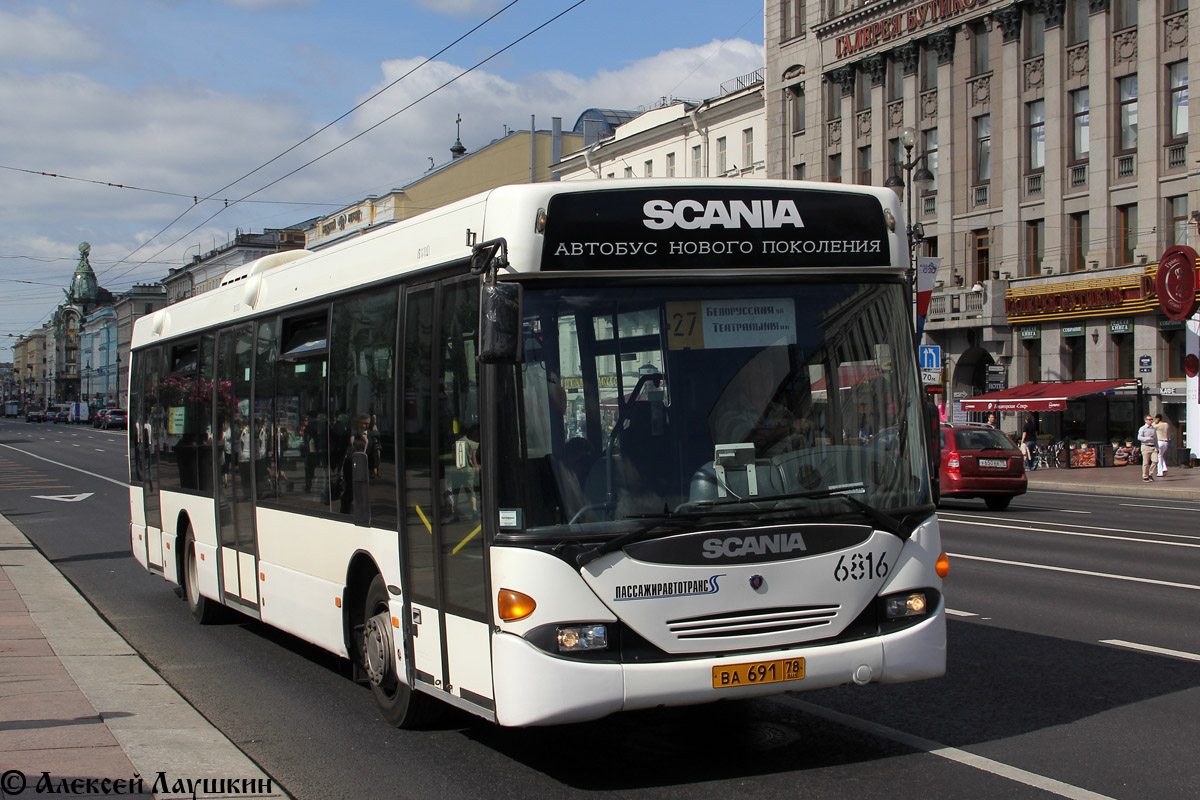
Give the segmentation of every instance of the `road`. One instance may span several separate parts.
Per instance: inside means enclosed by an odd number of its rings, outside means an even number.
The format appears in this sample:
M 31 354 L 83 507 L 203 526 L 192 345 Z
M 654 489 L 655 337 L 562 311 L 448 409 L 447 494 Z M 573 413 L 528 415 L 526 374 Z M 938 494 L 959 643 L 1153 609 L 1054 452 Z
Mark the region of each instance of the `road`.
M 142 570 L 128 554 L 123 433 L 7 420 L 0 422 L 0 511 L 14 522 L 173 686 L 296 798 L 439 797 L 820 798 L 1194 797 L 1200 794 L 1200 571 L 1199 503 L 1042 493 L 1021 497 L 1005 512 L 988 512 L 981 502 L 947 503 L 940 514 L 953 569 L 945 587 L 950 606 L 948 676 L 939 680 L 899 686 L 848 687 L 757 701 L 624 714 L 589 724 L 511 731 L 453 712 L 433 731 L 392 730 L 378 718 L 369 692 L 348 680 L 343 662 L 289 636 L 244 619 L 217 626 L 197 627 L 170 585 Z

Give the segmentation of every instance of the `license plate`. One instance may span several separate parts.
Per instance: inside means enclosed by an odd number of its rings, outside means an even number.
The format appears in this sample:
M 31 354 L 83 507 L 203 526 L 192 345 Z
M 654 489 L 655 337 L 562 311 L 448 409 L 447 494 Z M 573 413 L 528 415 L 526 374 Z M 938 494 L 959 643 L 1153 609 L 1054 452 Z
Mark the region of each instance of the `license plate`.
M 1006 468 L 1009 462 L 1005 459 L 980 459 L 978 463 L 981 467 L 996 468 Z
M 714 688 L 727 688 L 799 680 L 805 678 L 805 658 L 784 659 L 712 667 L 712 684 Z

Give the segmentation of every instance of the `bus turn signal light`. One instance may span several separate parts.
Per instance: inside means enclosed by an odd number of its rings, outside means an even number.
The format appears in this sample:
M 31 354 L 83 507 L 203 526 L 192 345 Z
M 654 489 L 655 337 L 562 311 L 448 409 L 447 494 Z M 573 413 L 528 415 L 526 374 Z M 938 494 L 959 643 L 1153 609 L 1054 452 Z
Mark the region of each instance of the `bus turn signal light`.
M 536 601 L 531 597 L 518 591 L 506 589 L 499 589 L 497 607 L 499 617 L 506 622 L 518 621 L 531 615 L 536 607 Z
M 949 560 L 947 555 L 943 550 L 940 554 L 936 562 L 935 570 L 937 575 L 942 578 L 948 577 L 949 569 Z

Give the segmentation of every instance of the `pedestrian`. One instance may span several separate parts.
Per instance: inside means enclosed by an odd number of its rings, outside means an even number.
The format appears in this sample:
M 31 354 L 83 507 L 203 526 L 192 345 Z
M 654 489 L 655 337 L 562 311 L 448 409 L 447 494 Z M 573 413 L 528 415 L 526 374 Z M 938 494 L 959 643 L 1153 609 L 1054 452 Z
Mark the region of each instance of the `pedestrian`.
M 993 428 L 998 428 L 998 423 L 997 416 L 995 412 L 989 412 L 987 418 L 986 425 Z
M 1146 415 L 1144 419 L 1144 425 L 1138 430 L 1137 435 L 1141 448 L 1142 462 L 1142 482 L 1154 482 L 1152 461 L 1157 453 L 1157 434 L 1151 415 Z
M 1037 428 L 1035 418 L 1033 414 L 1028 414 L 1023 428 L 1019 445 L 1021 451 L 1025 459 L 1027 470 L 1032 470 L 1034 466 L 1033 457 L 1033 448 L 1036 444 Z
M 1170 446 L 1170 426 L 1163 418 L 1161 414 L 1155 416 L 1154 423 L 1157 439 L 1158 468 L 1157 473 L 1158 477 L 1162 477 L 1168 474 L 1167 457 Z

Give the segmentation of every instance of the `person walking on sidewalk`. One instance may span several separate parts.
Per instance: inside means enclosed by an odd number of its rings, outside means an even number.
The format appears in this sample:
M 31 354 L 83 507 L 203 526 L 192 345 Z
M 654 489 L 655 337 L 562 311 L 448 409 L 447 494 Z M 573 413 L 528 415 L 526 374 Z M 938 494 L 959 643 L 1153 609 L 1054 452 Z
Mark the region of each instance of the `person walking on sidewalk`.
M 1142 464 L 1142 481 L 1147 482 L 1153 482 L 1153 459 L 1157 452 L 1157 435 L 1152 416 L 1146 415 L 1144 419 L 1145 424 L 1136 433 L 1141 446 Z
M 1037 426 L 1033 414 L 1028 414 L 1024 425 L 1022 431 L 1019 447 L 1025 459 L 1027 471 L 1034 469 L 1033 448 L 1036 444 L 1037 436 Z
M 1162 477 L 1168 474 L 1167 457 L 1170 446 L 1170 429 L 1169 424 L 1163 418 L 1161 414 L 1155 416 L 1154 421 L 1154 426 L 1156 431 L 1157 441 L 1158 465 L 1157 476 Z

